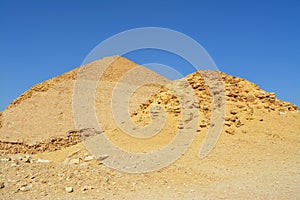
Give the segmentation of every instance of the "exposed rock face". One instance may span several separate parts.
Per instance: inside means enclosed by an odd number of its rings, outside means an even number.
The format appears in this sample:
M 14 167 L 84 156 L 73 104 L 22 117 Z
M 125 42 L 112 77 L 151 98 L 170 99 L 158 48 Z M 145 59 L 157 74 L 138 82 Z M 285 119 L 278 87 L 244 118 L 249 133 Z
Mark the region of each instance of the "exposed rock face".
M 226 102 L 226 112 L 225 125 L 229 127 L 233 125 L 237 128 L 243 125 L 241 121 L 249 120 L 253 120 L 253 113 L 259 110 L 265 112 L 273 112 L 280 113 L 298 110 L 297 106 L 293 105 L 293 104 L 276 99 L 275 93 L 263 91 L 255 84 L 245 80 L 244 79 L 231 76 L 224 73 L 220 73 L 221 78 L 222 78 L 225 90 Z M 189 75 L 185 79 L 174 81 L 170 84 L 176 85 L 187 80 L 192 87 L 198 100 L 198 104 L 194 106 L 200 109 L 201 116 L 204 116 L 199 124 L 199 128 L 205 128 L 210 125 L 211 109 L 212 104 L 210 91 L 208 86 L 203 77 L 211 72 L 208 71 L 199 71 Z M 150 120 L 149 115 L 149 109 L 152 104 L 158 104 L 163 106 L 167 112 L 175 116 L 179 117 L 181 110 L 178 100 L 172 91 L 168 90 L 168 88 L 163 88 L 151 99 L 147 102 L 141 105 L 140 109 L 135 112 L 133 116 L 137 123 L 141 123 L 141 125 L 145 125 Z M 232 130 L 227 132 L 233 133 Z

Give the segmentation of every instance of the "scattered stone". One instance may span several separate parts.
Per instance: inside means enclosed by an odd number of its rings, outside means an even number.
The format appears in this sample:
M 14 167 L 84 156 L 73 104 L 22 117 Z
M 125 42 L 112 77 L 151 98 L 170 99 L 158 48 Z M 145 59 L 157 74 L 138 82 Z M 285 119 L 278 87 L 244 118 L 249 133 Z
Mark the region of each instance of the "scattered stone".
M 83 167 L 89 166 L 89 162 L 85 161 L 87 162 L 84 162 L 80 163 L 80 166 Z
M 20 155 L 19 160 L 24 162 L 25 163 L 30 163 L 31 161 L 31 157 L 29 156 L 21 156 Z
M 11 161 L 11 158 L 1 158 L 0 161 L 2 162 L 6 162 Z
M 287 113 L 282 111 L 281 111 L 280 110 L 279 115 L 285 115 Z
M 64 167 L 65 166 L 68 165 L 70 160 L 71 160 L 68 156 L 63 162 Z
M 37 159 L 36 162 L 39 163 L 50 163 L 50 161 L 49 160 L 41 159 Z
M 230 128 L 226 130 L 225 131 L 225 132 L 231 135 L 234 135 L 235 133 L 234 129 Z
M 234 109 L 229 112 L 234 115 L 235 115 L 239 112 L 235 109 Z
M 84 158 L 84 161 L 88 162 L 89 161 L 93 160 L 95 157 L 91 155 L 92 156 L 88 156 Z
M 65 189 L 67 193 L 72 193 L 74 191 L 73 188 L 74 187 L 66 187 Z
M 204 128 L 208 125 L 204 124 L 200 124 L 199 126 L 200 128 Z
M 257 105 L 256 108 L 258 109 L 262 109 L 262 106 L 261 105 Z
M 89 187 L 85 186 L 81 188 L 81 191 L 87 191 L 89 189 L 87 188 Z
M 209 107 L 207 106 L 203 106 L 203 110 L 208 111 L 209 109 Z
M 32 187 L 31 183 L 30 185 L 24 185 L 19 188 L 20 191 L 24 192 L 29 191 Z
M 269 102 L 271 103 L 275 103 L 276 102 L 276 98 L 270 98 Z
M 100 155 L 98 158 L 99 161 L 102 161 L 108 158 L 110 156 L 108 155 Z
M 245 106 L 245 105 L 238 104 L 237 106 L 236 104 L 237 108 L 241 109 L 246 107 Z
M 18 163 L 13 163 L 12 162 L 11 167 L 15 167 L 18 166 Z
M 181 112 L 180 108 L 175 108 L 177 109 L 174 109 L 175 114 L 176 113 L 180 113 Z
M 196 108 L 200 108 L 200 107 L 199 103 L 195 103 L 192 105 Z
M 255 119 L 251 116 L 245 118 L 246 120 L 250 120 L 250 121 Z
M 237 128 L 238 128 L 244 125 L 240 120 L 236 120 L 235 125 Z
M 47 180 L 42 179 L 41 182 L 42 183 L 44 184 L 47 183 Z
M 232 122 L 234 122 L 238 121 L 238 117 L 236 116 L 234 116 L 230 118 L 231 123 Z
M 80 163 L 80 158 L 74 158 L 70 160 L 69 163 L 69 164 L 74 165 L 76 165 Z
M 255 100 L 255 96 L 251 94 L 249 94 L 248 96 L 247 94 L 246 100 L 247 98 L 247 102 L 254 102 Z
M 77 150 L 69 154 L 68 154 L 67 158 L 68 156 L 68 158 L 74 156 L 74 155 L 79 153 L 80 150 Z M 83 131 L 85 130 L 80 130 Z
M 226 120 L 224 124 L 229 127 L 233 124 L 232 123 L 227 121 Z
M 269 95 L 270 97 L 275 98 L 276 96 L 277 95 L 273 92 L 270 92 Z
M 83 186 L 81 189 L 81 191 L 85 191 L 93 189 L 93 187 L 89 186 Z
M 0 182 L 0 189 L 3 189 L 5 187 L 5 183 L 4 182 Z
M 254 95 L 256 96 L 260 99 L 266 98 L 265 97 L 265 92 L 261 91 L 259 91 Z
M 183 129 L 184 127 L 184 126 L 181 122 L 178 127 L 178 129 Z
M 41 194 L 40 192 L 41 196 L 45 197 L 46 196 L 49 194 L 46 192 L 41 192 Z
M 185 118 L 187 119 L 184 119 L 185 124 L 186 123 L 192 120 L 193 118 L 193 114 L 191 113 Z

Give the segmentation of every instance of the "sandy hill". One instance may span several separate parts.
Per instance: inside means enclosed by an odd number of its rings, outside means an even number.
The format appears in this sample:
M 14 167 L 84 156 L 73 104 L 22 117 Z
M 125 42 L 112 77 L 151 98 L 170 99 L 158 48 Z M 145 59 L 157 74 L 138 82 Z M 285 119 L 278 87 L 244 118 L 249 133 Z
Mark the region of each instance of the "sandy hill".
M 279 100 L 274 93 L 265 91 L 247 80 L 222 73 L 218 73 L 224 83 L 226 111 L 221 135 L 213 151 L 203 159 L 198 158 L 199 150 L 209 129 L 215 125 L 212 120 L 212 100 L 209 87 L 202 77 L 212 77 L 216 72 L 206 71 L 198 71 L 180 80 L 170 81 L 122 57 L 108 57 L 81 67 L 32 87 L 9 105 L 0 115 L 0 149 L 2 153 L 0 164 L 0 196 L 4 199 L 37 197 L 47 199 L 157 199 L 299 199 L 300 174 L 299 176 L 300 160 L 299 148 L 300 142 L 300 114 L 298 108 L 293 104 Z M 104 134 L 117 146 L 130 152 L 150 152 L 168 144 L 175 136 L 178 130 L 182 129 L 187 125 L 181 122 L 182 112 L 177 95 L 169 88 L 178 88 L 179 95 L 186 96 L 185 88 L 190 85 L 197 100 L 187 106 L 199 110 L 199 116 L 194 140 L 188 150 L 174 163 L 160 170 L 142 174 L 129 174 L 107 168 L 101 160 L 94 159 L 85 148 L 79 137 L 80 131 L 75 128 L 72 110 L 72 96 L 76 77 L 81 69 L 90 69 L 92 74 L 99 67 L 111 62 L 99 81 L 95 96 L 95 108 L 97 117 L 101 119 Z M 155 120 L 161 117 L 152 108 L 158 105 L 162 107 L 166 114 L 164 128 L 156 135 L 146 139 L 138 139 L 127 135 L 115 124 L 111 111 L 111 94 L 118 81 L 128 85 L 134 85 L 146 78 L 154 83 L 165 82 L 163 87 L 156 84 L 148 84 L 140 88 L 131 96 L 129 109 L 132 121 L 140 127 L 151 124 L 150 115 Z M 125 121 L 121 123 L 134 131 L 129 122 Z M 130 77 L 126 79 L 122 78 L 131 73 Z M 187 121 L 198 116 L 192 115 Z

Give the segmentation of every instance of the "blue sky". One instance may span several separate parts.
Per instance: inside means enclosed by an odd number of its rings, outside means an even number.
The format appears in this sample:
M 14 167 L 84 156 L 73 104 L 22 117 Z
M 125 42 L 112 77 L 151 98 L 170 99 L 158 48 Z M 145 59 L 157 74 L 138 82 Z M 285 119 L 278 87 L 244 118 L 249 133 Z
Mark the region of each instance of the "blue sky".
M 300 5 L 299 1 L 257 1 L 253 0 L 227 1 L 159 1 L 155 0 L 147 1 L 123 1 L 107 0 L 97 1 L 61 0 L 27 1 L 1 0 L 0 5 L 0 64 L 1 68 L 0 83 L 0 110 L 4 109 L 10 102 L 35 84 L 70 70 L 80 65 L 89 52 L 102 41 L 115 34 L 129 29 L 141 27 L 164 27 L 179 31 L 193 38 L 203 46 L 211 56 L 220 70 L 232 75 L 242 77 L 254 82 L 267 91 L 276 92 L 279 98 L 293 103 L 300 106 L 300 86 L 299 82 L 300 62 Z M 156 62 L 172 66 L 186 74 L 191 72 L 184 62 L 162 52 L 152 51 L 143 51 L 127 55 L 137 63 Z

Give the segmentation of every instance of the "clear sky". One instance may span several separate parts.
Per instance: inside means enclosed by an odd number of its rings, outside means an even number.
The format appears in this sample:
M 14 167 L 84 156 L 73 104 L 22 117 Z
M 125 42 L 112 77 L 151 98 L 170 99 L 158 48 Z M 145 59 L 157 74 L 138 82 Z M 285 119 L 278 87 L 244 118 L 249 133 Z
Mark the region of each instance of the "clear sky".
M 35 84 L 68 71 L 80 65 L 89 52 L 100 42 L 113 35 L 132 28 L 154 26 L 169 28 L 179 31 L 193 38 L 203 46 L 211 56 L 220 70 L 232 75 L 242 77 L 256 83 L 263 89 L 277 93 L 278 98 L 295 103 L 300 107 L 300 86 L 299 82 L 300 66 L 300 1 L 275 0 L 265 1 L 246 0 L 192 1 L 164 1 L 160 0 L 142 1 L 129 1 L 101 0 L 97 1 L 61 0 L 22 0 L 18 1 L 10 0 L 0 0 L 0 64 L 1 68 L 0 83 L 0 110 L 4 109 L 10 102 Z M 144 51 L 127 57 L 138 63 L 159 62 L 176 67 L 184 74 L 191 73 L 190 69 L 185 67 L 184 62 L 174 61 L 172 56 L 165 55 L 164 53 Z

